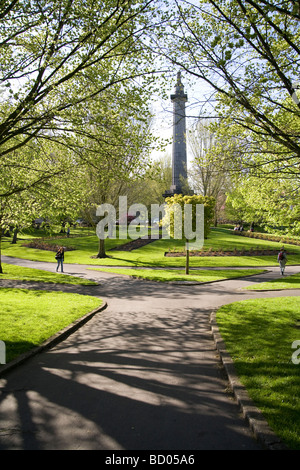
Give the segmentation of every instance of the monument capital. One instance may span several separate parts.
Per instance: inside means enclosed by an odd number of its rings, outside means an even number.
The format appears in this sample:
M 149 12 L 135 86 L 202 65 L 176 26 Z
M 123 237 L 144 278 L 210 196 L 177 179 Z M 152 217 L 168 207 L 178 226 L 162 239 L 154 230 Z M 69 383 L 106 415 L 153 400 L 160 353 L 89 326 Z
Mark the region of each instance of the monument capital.
M 178 72 L 177 75 L 177 81 L 175 87 L 175 93 L 170 95 L 171 99 L 172 102 L 176 100 L 187 101 L 187 95 L 184 91 L 184 87 L 181 81 L 181 72 Z

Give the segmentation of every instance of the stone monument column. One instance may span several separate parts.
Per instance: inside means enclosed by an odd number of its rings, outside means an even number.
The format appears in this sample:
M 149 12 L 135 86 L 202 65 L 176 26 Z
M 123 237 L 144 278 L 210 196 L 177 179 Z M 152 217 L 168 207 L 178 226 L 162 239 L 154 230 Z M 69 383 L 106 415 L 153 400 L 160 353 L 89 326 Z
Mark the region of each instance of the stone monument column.
M 173 104 L 173 136 L 172 159 L 172 181 L 171 192 L 174 194 L 178 194 L 182 193 L 182 179 L 187 180 L 187 163 L 186 140 L 186 123 L 185 104 L 187 101 L 187 94 L 184 93 L 184 88 L 181 81 L 181 73 L 178 71 L 177 78 L 177 82 L 175 88 L 175 93 L 171 95 L 171 100 Z

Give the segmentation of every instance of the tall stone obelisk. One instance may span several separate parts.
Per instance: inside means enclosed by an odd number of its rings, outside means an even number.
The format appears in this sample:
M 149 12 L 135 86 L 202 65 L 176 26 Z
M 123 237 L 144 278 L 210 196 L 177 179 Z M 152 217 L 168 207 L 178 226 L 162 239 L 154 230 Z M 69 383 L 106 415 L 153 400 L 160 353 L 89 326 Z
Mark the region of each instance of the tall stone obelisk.
M 175 88 L 175 93 L 171 95 L 171 100 L 173 104 L 173 133 L 172 156 L 172 184 L 170 191 L 166 191 L 165 196 L 171 196 L 175 194 L 183 194 L 182 184 L 187 178 L 187 163 L 186 140 L 186 121 L 185 104 L 187 101 L 187 94 L 184 93 L 184 88 L 181 81 L 181 72 L 177 72 L 177 82 Z

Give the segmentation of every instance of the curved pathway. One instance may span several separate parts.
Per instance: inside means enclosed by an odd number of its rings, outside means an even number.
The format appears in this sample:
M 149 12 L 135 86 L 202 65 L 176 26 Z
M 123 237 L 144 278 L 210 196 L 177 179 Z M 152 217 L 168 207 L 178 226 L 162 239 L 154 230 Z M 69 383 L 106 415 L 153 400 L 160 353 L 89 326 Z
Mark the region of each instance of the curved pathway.
M 65 272 L 99 281 L 99 286 L 52 286 L 42 287 L 99 296 L 108 303 L 107 309 L 96 315 L 76 332 L 51 349 L 35 356 L 0 379 L 0 449 L 29 449 L 144 450 L 152 451 L 159 450 L 189 451 L 202 450 L 258 450 L 262 447 L 254 438 L 233 397 L 227 390 L 227 384 L 210 329 L 209 318 L 212 310 L 230 302 L 251 298 L 299 295 L 299 290 L 264 292 L 241 291 L 241 288 L 250 284 L 279 277 L 278 268 L 258 276 L 193 286 L 156 283 L 88 270 L 81 265 L 65 265 Z M 4 258 L 5 262 L 54 271 L 54 264 Z M 0 285 L 23 286 L 25 284 L 1 280 Z M 299 272 L 299 267 L 290 267 L 288 273 Z

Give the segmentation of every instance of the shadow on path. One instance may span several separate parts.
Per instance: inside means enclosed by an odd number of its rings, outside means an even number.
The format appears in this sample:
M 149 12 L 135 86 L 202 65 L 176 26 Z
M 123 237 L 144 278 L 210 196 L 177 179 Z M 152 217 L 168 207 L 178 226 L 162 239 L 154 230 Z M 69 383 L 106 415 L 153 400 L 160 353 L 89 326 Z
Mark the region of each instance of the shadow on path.
M 14 448 L 27 449 L 144 449 L 152 450 L 259 449 L 258 445 L 249 434 L 246 424 L 239 416 L 236 405 L 225 392 L 223 379 L 215 357 L 215 351 L 206 324 L 207 314 L 200 318 L 197 309 L 182 309 L 176 313 L 171 309 L 162 316 L 160 311 L 150 313 L 146 311 L 132 312 L 131 318 L 122 314 L 112 317 L 106 310 L 101 317 L 94 318 L 78 332 L 46 354 L 33 358 L 17 372 L 9 374 L 2 384 L 0 411 L 1 424 L 0 439 L 0 449 Z
M 258 277 L 194 286 L 165 284 L 131 279 L 109 274 L 97 274 L 99 286 L 83 286 L 43 285 L 36 283 L 35 287 L 99 296 L 108 302 L 108 308 L 95 316 L 75 333 L 49 351 L 36 356 L 0 380 L 0 449 L 37 449 L 176 450 L 253 450 L 262 448 L 254 439 L 233 398 L 226 392 L 227 382 L 224 378 L 210 330 L 209 317 L 211 310 L 226 303 L 247 298 L 277 296 L 283 293 L 241 292 L 239 288 L 277 274 L 272 272 Z M 87 276 L 91 274 L 84 269 L 74 266 L 69 270 Z M 283 295 L 299 295 L 299 290 L 290 292 Z M 25 284 L 7 281 L 12 286 Z

